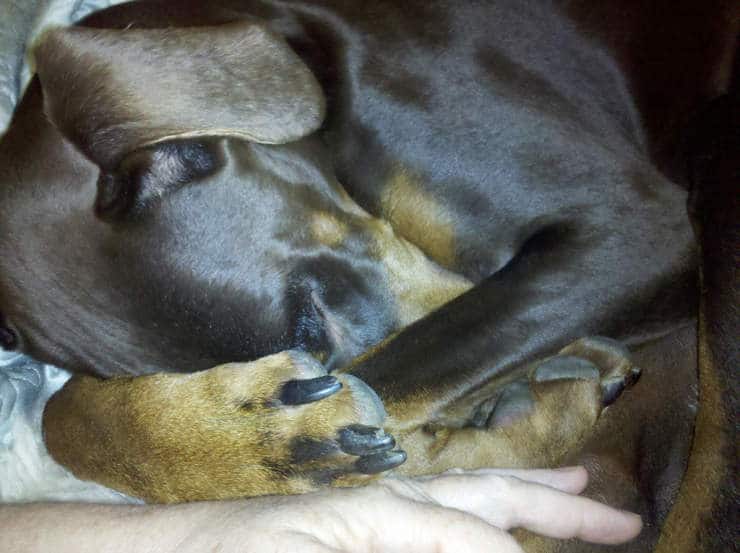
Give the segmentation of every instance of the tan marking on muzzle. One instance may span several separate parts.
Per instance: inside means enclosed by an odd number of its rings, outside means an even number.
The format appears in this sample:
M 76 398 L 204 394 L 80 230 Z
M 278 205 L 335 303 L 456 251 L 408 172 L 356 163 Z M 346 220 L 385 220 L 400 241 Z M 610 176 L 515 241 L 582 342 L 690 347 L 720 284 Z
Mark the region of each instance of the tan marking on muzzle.
M 442 267 L 427 257 L 418 247 L 402 237 L 397 236 L 389 223 L 381 220 L 373 220 L 371 224 L 374 243 L 371 253 L 380 260 L 386 271 L 388 286 L 397 303 L 399 325 L 405 326 L 433 311 L 471 288 L 473 284 L 467 279 Z

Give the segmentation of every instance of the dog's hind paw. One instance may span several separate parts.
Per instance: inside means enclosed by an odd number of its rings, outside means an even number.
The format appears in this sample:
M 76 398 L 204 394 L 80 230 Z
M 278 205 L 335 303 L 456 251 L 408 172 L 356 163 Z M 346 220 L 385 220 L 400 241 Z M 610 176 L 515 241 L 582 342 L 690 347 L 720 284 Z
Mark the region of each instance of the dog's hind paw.
M 411 454 L 409 462 L 400 469 L 404 473 L 436 472 L 454 467 L 477 468 L 490 466 L 527 468 L 558 465 L 567 455 L 576 451 L 591 432 L 605 409 L 638 380 L 641 371 L 631 361 L 628 350 L 617 342 L 606 338 L 592 337 L 577 340 L 554 356 L 532 364 L 506 382 L 491 389 L 491 395 L 477 405 L 467 423 L 459 427 L 429 423 L 421 430 L 399 436 L 400 442 Z
M 549 359 L 537 366 L 534 372 L 534 380 L 540 382 L 564 379 L 591 379 L 600 381 L 602 405 L 606 407 L 615 402 L 625 390 L 631 387 L 639 380 L 642 370 L 631 363 L 629 350 L 625 346 L 614 340 L 601 337 L 589 337 L 578 340 L 566 347 L 556 356 Z
M 571 360 L 570 365 L 574 367 L 576 363 L 581 364 L 590 364 L 598 372 L 596 376 L 599 380 L 602 393 L 602 406 L 607 407 L 616 401 L 624 391 L 636 384 L 641 375 L 641 369 L 632 363 L 629 350 L 621 343 L 613 339 L 595 336 L 580 339 L 565 347 L 558 355 L 537 367 L 535 379 L 548 372 L 543 367 L 560 359 L 566 358 Z
M 538 401 L 543 401 L 547 395 L 558 393 L 556 389 L 569 382 L 592 383 L 591 390 L 595 393 L 571 396 L 569 401 L 579 401 L 588 403 L 596 411 L 600 411 L 612 404 L 629 388 L 639 380 L 641 370 L 632 364 L 628 349 L 617 341 L 602 337 L 587 337 L 572 343 L 555 355 L 534 366 L 526 377 L 507 384 L 496 398 L 481 407 L 476 415 L 476 426 L 481 426 L 482 413 L 488 412 L 485 425 L 489 427 L 505 426 L 519 418 L 530 415 L 532 411 L 538 408 Z M 563 409 L 568 409 L 567 402 L 562 402 Z

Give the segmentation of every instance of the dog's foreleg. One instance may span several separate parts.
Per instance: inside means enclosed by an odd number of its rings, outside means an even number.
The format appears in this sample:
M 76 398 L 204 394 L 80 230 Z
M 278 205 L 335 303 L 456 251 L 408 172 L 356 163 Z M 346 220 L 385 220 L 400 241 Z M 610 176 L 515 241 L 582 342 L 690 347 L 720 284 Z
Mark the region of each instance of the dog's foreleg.
M 153 502 L 174 502 L 307 492 L 325 486 L 362 485 L 406 460 L 404 452 L 395 448 L 394 437 L 382 430 L 386 414 L 379 399 L 366 384 L 351 376 L 330 376 L 310 355 L 291 351 L 265 357 L 250 363 L 234 363 L 191 374 L 164 373 L 145 376 L 104 380 L 86 376 L 75 376 L 47 402 L 43 422 L 45 442 L 51 456 L 82 480 L 92 480 L 127 494 Z

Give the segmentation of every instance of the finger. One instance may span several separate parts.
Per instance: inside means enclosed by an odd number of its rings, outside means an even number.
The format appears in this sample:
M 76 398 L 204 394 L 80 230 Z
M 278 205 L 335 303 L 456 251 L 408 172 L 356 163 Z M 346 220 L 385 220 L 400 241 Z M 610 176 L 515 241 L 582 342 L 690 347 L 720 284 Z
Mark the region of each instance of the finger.
M 639 516 L 615 509 L 591 500 L 569 494 L 538 483 L 528 482 L 509 476 L 494 474 L 471 475 L 464 473 L 453 475 L 444 475 L 426 480 L 386 480 L 383 484 L 395 486 L 398 492 L 421 501 L 429 501 L 472 514 L 497 527 L 505 529 L 522 527 L 543 535 L 559 538 L 575 537 L 597 543 L 620 543 L 636 537 L 642 527 Z
M 636 514 L 616 509 L 590 499 L 571 495 L 536 484 L 520 481 L 512 486 L 512 492 L 509 496 L 511 518 L 506 528 L 522 527 L 542 535 L 561 539 L 578 538 L 589 542 L 605 544 L 619 544 L 630 540 L 638 535 L 642 527 L 641 518 Z
M 583 466 L 574 466 L 555 469 L 481 469 L 470 471 L 462 471 L 458 469 L 448 472 L 454 474 L 467 474 L 479 476 L 495 475 L 500 476 L 511 476 L 525 481 L 542 484 L 570 494 L 580 494 L 586 487 L 588 483 L 588 472 Z
M 414 493 L 399 493 L 396 488 L 403 489 L 402 480 L 395 486 L 375 485 L 364 488 L 339 490 L 313 495 L 318 500 L 303 517 L 291 518 L 291 532 L 298 531 L 313 537 L 315 543 L 333 550 L 357 553 L 372 552 L 467 553 L 493 552 L 498 553 L 523 553 L 522 549 L 508 532 L 495 527 L 478 517 L 460 510 L 446 508 L 433 501 L 419 500 L 419 496 L 408 497 Z M 303 500 L 312 498 L 309 493 Z
M 375 517 L 375 528 L 372 533 L 375 537 L 374 547 L 369 547 L 368 551 L 412 551 L 422 553 L 478 553 L 486 551 L 501 553 L 523 553 L 521 548 L 510 534 L 489 524 L 477 517 L 461 511 L 445 508 L 435 504 L 403 500 L 403 507 L 399 508 L 394 505 L 385 517 Z

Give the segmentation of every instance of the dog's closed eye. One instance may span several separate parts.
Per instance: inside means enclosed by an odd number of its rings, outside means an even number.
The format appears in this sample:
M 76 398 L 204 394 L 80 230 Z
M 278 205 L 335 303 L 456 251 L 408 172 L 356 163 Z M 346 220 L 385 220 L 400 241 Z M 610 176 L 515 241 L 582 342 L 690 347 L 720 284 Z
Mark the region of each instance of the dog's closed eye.
M 116 171 L 102 171 L 97 182 L 96 215 L 105 220 L 116 220 L 137 215 L 166 195 L 182 186 L 199 180 L 211 174 L 222 165 L 215 140 L 200 139 L 196 140 L 184 139 L 160 143 L 137 151 L 126 157 Z

